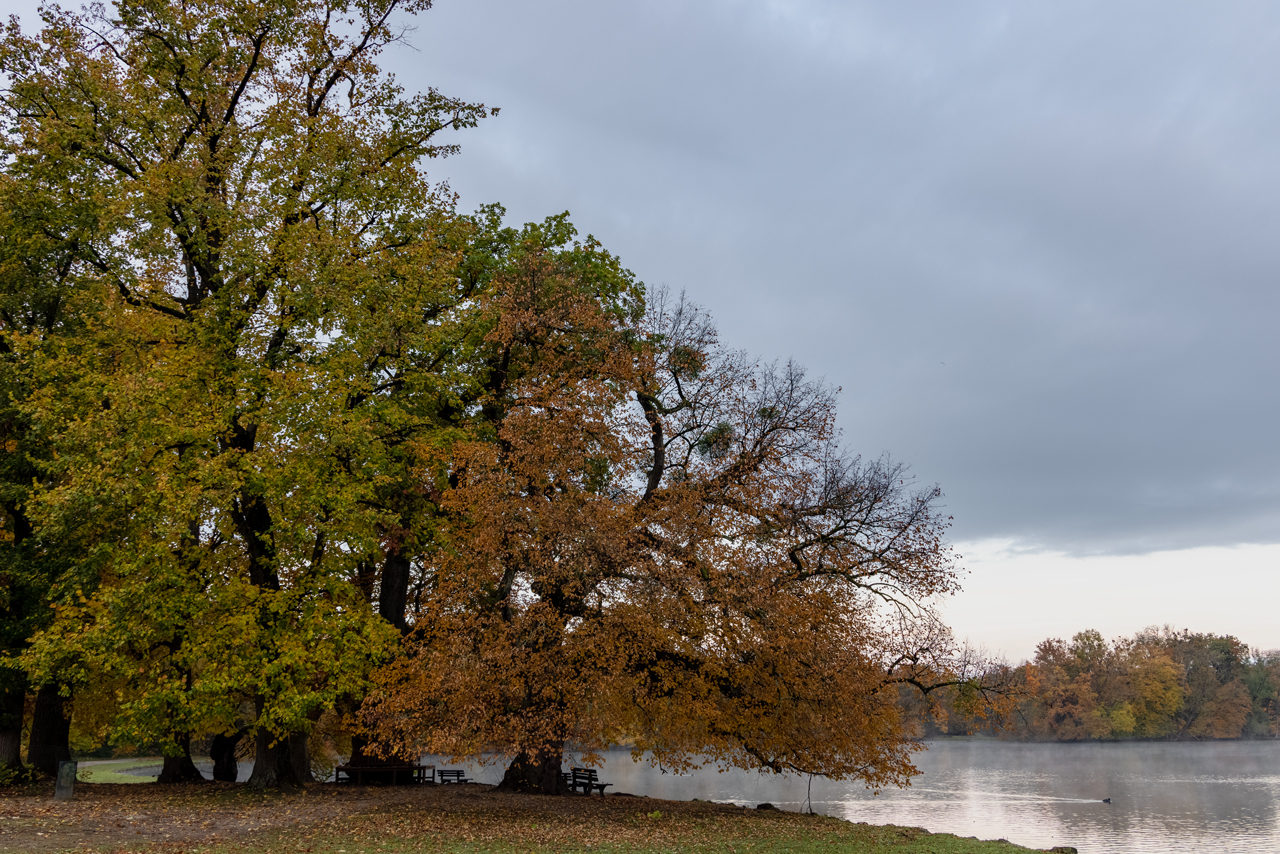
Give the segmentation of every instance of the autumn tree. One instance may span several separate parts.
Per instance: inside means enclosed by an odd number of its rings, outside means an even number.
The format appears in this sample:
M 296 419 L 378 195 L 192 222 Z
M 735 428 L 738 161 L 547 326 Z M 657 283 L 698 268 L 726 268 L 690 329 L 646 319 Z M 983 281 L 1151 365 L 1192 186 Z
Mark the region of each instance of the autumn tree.
M 1170 630 L 1166 628 L 1160 634 L 1160 640 L 1168 651 L 1171 658 L 1182 670 L 1183 700 L 1175 717 L 1178 738 L 1238 738 L 1253 709 L 1249 693 L 1243 681 L 1246 665 L 1247 647 L 1235 637 Z
M 1140 633 L 1133 640 L 1124 642 L 1124 654 L 1128 671 L 1129 703 L 1134 720 L 1131 735 L 1138 738 L 1161 738 L 1173 735 L 1176 730 L 1175 720 L 1183 702 L 1183 689 L 1180 670 L 1165 647 Z
M 1174 630 L 1168 627 L 1146 629 L 1133 636 L 1108 643 L 1094 629 L 1076 634 L 1070 643 L 1051 638 L 1038 645 L 1035 659 L 1020 669 L 1023 690 L 1019 705 L 1022 736 L 1060 740 L 1239 738 L 1243 735 L 1264 735 L 1272 733 L 1269 715 L 1275 701 L 1274 657 L 1252 652 L 1235 637 Z
M 643 292 L 613 256 L 556 223 L 526 232 L 506 256 L 483 303 L 488 330 L 477 357 L 486 389 L 463 438 L 442 449 L 422 448 L 422 479 L 441 494 L 436 544 L 422 559 L 427 591 L 416 607 L 409 652 L 381 670 L 364 718 L 386 748 L 464 756 L 494 749 L 512 758 L 501 786 L 556 793 L 566 744 L 589 754 L 625 740 L 667 767 L 685 767 L 710 759 L 742 767 L 861 779 L 874 786 L 906 781 L 915 749 L 895 703 L 898 683 L 912 682 L 927 689 L 972 678 L 951 669 L 952 640 L 926 606 L 957 586 L 936 489 L 912 490 L 900 464 L 847 457 L 836 442 L 834 392 L 792 364 L 763 364 L 722 346 L 707 315 L 683 300 Z
M 0 68 L 7 77 L 4 144 L 8 176 L 53 195 L 74 193 L 98 212 L 93 228 L 75 239 L 71 269 L 102 304 L 85 351 L 50 354 L 43 369 L 48 380 L 22 408 L 49 428 L 59 453 L 44 466 L 37 515 L 49 538 L 76 532 L 97 542 L 98 584 L 64 588 L 54 624 L 39 633 L 25 659 L 31 673 L 121 681 L 121 727 L 159 739 L 189 777 L 189 735 L 230 729 L 240 698 L 256 704 L 256 785 L 297 782 L 286 739 L 344 696 L 361 696 L 366 672 L 397 643 L 407 577 L 408 515 L 429 499 L 406 482 L 403 446 L 449 423 L 454 381 L 446 358 L 469 298 L 458 268 L 468 237 L 448 198 L 426 181 L 420 162 L 452 152 L 440 133 L 474 125 L 487 110 L 434 92 L 408 96 L 376 65 L 379 52 L 398 38 L 394 15 L 426 9 L 430 1 L 242 3 L 237 0 L 122 0 L 111 13 L 95 8 L 79 15 L 47 7 L 42 32 L 28 37 L 11 21 L 0 47 Z M 56 240 L 70 238 L 71 224 L 53 222 L 47 231 Z
M 1280 670 L 1280 652 L 1252 650 L 1243 679 L 1248 689 L 1252 706 L 1246 728 L 1248 735 L 1256 737 L 1275 737 L 1280 734 Z
M 1107 702 L 1112 696 L 1100 695 L 1101 683 L 1114 682 L 1106 677 L 1114 667 L 1112 652 L 1099 633 L 1091 630 L 1075 635 L 1070 645 L 1058 639 L 1047 640 L 1038 645 L 1033 665 L 1032 682 L 1034 694 L 1040 706 L 1035 717 L 1037 734 L 1063 740 L 1097 739 L 1110 736 L 1113 729 Z

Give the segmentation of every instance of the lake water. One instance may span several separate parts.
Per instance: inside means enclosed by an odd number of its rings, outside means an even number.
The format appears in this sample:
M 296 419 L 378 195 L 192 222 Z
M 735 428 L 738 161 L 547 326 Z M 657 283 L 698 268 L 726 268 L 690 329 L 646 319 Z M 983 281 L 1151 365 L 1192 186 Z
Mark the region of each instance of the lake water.
M 1068 844 L 1083 852 L 1242 854 L 1246 852 L 1280 852 L 1280 741 L 1243 741 L 1198 743 L 1026 744 L 964 739 L 934 741 L 915 761 L 923 773 L 909 789 L 869 793 L 861 785 L 813 779 L 812 808 L 817 812 L 875 824 L 891 823 L 988 839 L 1002 838 L 1036 849 Z M 753 806 L 766 800 L 783 809 L 803 810 L 808 779 L 705 769 L 681 777 L 632 760 L 627 752 L 611 752 L 600 770 L 600 779 L 614 785 L 609 789 L 660 798 L 719 800 Z M 468 766 L 468 774 L 479 782 L 497 783 L 502 768 Z

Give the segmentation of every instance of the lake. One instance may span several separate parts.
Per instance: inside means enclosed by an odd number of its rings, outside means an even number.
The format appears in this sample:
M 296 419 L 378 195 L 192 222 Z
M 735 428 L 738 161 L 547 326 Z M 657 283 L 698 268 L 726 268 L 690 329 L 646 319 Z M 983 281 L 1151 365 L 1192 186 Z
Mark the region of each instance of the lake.
M 1027 847 L 1075 846 L 1080 852 L 1199 852 L 1227 854 L 1280 851 L 1280 741 L 1235 741 L 1191 743 L 1026 744 L 979 739 L 945 739 L 933 742 L 915 761 L 923 773 L 907 790 L 891 790 L 875 795 L 856 784 L 812 780 L 812 807 L 817 812 L 875 824 L 891 823 L 988 839 L 1004 838 Z M 766 800 L 783 809 L 803 810 L 808 779 L 705 768 L 682 777 L 632 760 L 627 752 L 610 752 L 599 778 L 614 785 L 609 789 L 660 798 L 717 800 L 753 806 Z M 468 766 L 468 773 L 479 782 L 497 783 L 502 768 Z

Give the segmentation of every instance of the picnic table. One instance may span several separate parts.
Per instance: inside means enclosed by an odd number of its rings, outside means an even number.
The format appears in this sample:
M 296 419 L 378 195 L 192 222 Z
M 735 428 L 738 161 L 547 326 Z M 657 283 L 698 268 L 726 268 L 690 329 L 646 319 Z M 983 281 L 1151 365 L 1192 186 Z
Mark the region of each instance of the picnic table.
M 599 782 L 597 771 L 593 769 L 575 767 L 567 774 L 561 773 L 572 792 L 582 788 L 584 794 L 590 795 L 593 789 L 597 790 L 603 797 L 606 788 L 614 784 Z
M 352 783 L 356 785 L 372 784 L 379 785 L 398 785 L 435 782 L 435 765 L 397 764 L 342 765 L 335 768 L 335 783 Z

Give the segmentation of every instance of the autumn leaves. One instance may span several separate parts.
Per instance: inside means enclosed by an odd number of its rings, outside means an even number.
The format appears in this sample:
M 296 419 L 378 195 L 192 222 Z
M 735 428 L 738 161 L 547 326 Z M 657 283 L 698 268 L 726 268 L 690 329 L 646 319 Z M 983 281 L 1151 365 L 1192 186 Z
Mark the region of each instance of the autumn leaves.
M 396 5 L 192 2 L 179 9 L 148 0 L 122 4 L 116 17 L 50 12 L 39 38 L 8 30 L 0 57 L 8 79 L 3 187 L 3 408 L 4 474 L 5 544 L 6 698 L 54 684 L 70 701 L 80 742 L 154 742 L 181 761 L 192 738 L 248 727 L 257 732 L 254 783 L 292 786 L 310 774 L 298 740 L 325 714 L 374 740 L 369 751 L 511 754 L 507 786 L 555 791 L 564 745 L 595 751 L 624 740 L 676 767 L 711 757 L 738 765 L 901 783 L 914 747 L 895 703 L 897 685 L 977 684 L 927 605 L 957 584 L 936 490 L 912 491 L 900 465 L 849 457 L 836 443 L 834 393 L 793 365 L 761 364 L 720 344 L 708 315 L 682 298 L 646 291 L 618 260 L 560 216 L 513 230 L 495 205 L 465 217 L 420 169 L 425 159 L 450 153 L 444 132 L 474 125 L 490 111 L 433 93 L 408 97 L 375 65 L 378 51 L 393 40 Z

